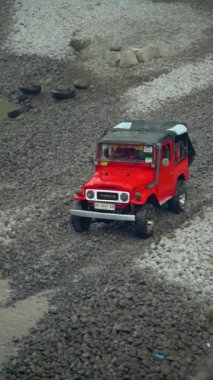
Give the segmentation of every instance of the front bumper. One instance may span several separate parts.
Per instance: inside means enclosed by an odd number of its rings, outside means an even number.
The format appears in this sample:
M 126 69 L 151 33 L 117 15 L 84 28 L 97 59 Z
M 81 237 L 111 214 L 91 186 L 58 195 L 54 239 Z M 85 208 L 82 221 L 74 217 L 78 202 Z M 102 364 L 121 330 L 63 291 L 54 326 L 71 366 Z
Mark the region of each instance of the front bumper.
M 71 215 L 82 217 L 85 217 L 95 219 L 118 220 L 116 221 L 130 221 L 134 222 L 135 220 L 135 215 L 124 214 L 106 213 L 93 211 L 83 210 L 79 210 L 71 209 Z

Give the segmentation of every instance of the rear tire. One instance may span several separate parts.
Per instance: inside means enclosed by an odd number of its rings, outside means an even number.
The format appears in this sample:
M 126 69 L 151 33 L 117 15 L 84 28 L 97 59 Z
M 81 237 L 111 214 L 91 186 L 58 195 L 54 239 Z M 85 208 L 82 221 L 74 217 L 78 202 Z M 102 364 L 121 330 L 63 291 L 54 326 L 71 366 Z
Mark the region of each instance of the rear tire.
M 139 237 L 146 238 L 152 236 L 154 231 L 155 211 L 155 207 L 151 204 L 147 204 L 143 206 L 142 206 L 135 216 L 135 229 L 136 233 Z
M 19 86 L 19 90 L 23 93 L 29 95 L 36 95 L 40 94 L 41 90 L 41 85 L 39 84 L 30 84 L 28 85 L 21 85 Z
M 91 218 L 81 217 L 73 215 L 71 215 L 71 223 L 73 227 L 76 232 L 81 232 L 86 231 L 90 228 L 91 222 Z M 82 210 L 86 209 L 84 205 L 81 201 L 75 201 L 73 207 L 73 209 Z
M 178 181 L 177 184 L 176 192 L 173 198 L 168 201 L 169 209 L 175 212 L 178 213 L 184 210 L 185 208 L 187 197 L 187 192 L 186 185 L 184 181 Z

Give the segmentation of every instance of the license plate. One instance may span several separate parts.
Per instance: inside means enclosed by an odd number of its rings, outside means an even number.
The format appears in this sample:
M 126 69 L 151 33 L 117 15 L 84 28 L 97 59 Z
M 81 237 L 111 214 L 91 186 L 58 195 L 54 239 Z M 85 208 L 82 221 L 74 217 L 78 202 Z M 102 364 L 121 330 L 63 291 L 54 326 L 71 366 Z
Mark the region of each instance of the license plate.
M 107 210 L 113 211 L 115 210 L 115 206 L 114 204 L 106 203 L 99 203 L 95 202 L 94 204 L 94 208 L 96 209 Z

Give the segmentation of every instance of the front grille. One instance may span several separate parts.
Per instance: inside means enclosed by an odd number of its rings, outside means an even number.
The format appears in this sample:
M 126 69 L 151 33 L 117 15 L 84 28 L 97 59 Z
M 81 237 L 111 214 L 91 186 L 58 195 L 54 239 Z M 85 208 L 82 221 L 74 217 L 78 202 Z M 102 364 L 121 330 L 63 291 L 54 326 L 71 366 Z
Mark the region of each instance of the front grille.
M 118 199 L 118 193 L 104 192 L 97 192 L 97 199 L 100 200 L 108 200 L 117 201 Z

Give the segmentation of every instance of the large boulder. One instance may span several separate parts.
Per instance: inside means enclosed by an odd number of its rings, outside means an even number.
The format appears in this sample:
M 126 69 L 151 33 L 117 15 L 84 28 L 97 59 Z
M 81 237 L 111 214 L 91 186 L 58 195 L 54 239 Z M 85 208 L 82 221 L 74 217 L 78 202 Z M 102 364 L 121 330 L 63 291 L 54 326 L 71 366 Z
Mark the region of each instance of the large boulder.
M 139 62 L 147 62 L 153 60 L 153 59 L 161 57 L 161 55 L 159 47 L 155 44 L 150 44 L 141 49 L 133 49 L 137 58 Z
M 121 51 L 120 55 L 120 59 L 119 66 L 122 68 L 126 68 L 137 65 L 138 64 L 138 60 L 134 51 L 130 49 L 125 50 Z

